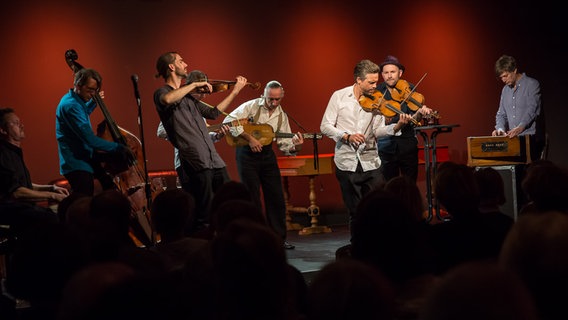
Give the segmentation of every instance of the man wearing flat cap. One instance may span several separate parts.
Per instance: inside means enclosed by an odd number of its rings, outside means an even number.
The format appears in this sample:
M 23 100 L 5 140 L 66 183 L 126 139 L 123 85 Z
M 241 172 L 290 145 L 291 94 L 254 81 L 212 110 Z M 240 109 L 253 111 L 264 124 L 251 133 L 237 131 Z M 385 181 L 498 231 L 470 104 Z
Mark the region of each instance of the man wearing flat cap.
M 386 182 L 399 175 L 407 175 L 416 182 L 418 175 L 418 140 L 411 122 L 402 128 L 402 132 L 400 136 L 385 136 L 378 139 L 378 150 L 381 161 L 381 172 Z M 423 115 L 427 115 L 431 113 L 431 109 L 423 105 L 415 112 L 411 110 L 406 101 L 400 97 L 400 93 L 396 87 L 405 69 L 396 57 L 389 55 L 380 65 L 380 71 L 384 82 L 377 85 L 377 91 L 381 92 L 386 100 L 396 101 L 403 113 L 412 115 L 416 121 L 420 121 Z M 387 119 L 387 123 L 398 121 L 400 115 L 396 114 L 393 118 Z M 410 90 L 415 89 L 413 84 L 408 83 Z

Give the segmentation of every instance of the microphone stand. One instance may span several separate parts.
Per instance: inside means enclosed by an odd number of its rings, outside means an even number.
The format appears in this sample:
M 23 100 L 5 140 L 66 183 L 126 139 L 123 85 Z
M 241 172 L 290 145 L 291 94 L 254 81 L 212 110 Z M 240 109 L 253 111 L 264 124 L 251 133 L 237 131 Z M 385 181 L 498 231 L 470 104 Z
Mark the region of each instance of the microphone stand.
M 147 209 L 149 210 L 152 201 L 151 186 L 149 182 L 149 176 L 147 166 L 147 159 L 145 145 L 143 125 L 142 115 L 141 100 L 140 95 L 138 89 L 138 76 L 135 74 L 130 77 L 133 83 L 135 98 L 137 103 L 138 115 L 139 134 L 141 143 L 142 151 L 143 162 L 145 186 L 145 193 L 147 201 Z M 150 238 L 152 243 L 154 243 L 154 233 L 152 229 Z M 152 228 L 150 223 L 151 230 Z M 150 221 L 150 219 L 147 220 Z
M 313 146 L 314 166 L 314 170 L 319 170 L 319 158 L 318 149 L 317 138 L 315 134 L 312 140 L 313 142 Z M 304 132 L 307 132 L 307 130 L 294 118 L 291 115 L 284 111 L 282 107 L 282 111 L 286 113 L 289 118 Z

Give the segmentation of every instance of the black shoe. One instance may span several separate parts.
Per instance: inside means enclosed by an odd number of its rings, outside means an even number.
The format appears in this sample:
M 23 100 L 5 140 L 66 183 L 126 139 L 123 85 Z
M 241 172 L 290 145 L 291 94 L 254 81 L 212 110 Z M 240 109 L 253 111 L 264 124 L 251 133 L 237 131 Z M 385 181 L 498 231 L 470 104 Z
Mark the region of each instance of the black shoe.
M 283 245 L 284 249 L 290 250 L 295 248 L 295 246 L 291 244 L 286 241 L 285 240 Z

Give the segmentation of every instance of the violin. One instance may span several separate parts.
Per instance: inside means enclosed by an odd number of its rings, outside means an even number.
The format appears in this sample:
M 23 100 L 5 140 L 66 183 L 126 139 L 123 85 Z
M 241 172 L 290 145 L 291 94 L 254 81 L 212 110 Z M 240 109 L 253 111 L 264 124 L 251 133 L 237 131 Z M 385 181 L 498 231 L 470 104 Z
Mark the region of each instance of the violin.
M 394 90 L 391 93 L 392 98 L 397 101 L 402 102 L 406 100 L 408 106 L 411 111 L 416 111 L 422 107 L 426 98 L 421 94 L 412 90 L 409 84 L 406 80 L 399 79 L 397 83 Z
M 392 118 L 398 114 L 405 114 L 401 109 L 401 105 L 398 101 L 384 99 L 384 95 L 379 91 L 375 91 L 372 95 L 364 94 L 359 98 L 359 103 L 364 110 L 370 112 L 378 111 L 384 116 L 388 118 Z M 414 125 L 419 126 L 419 122 L 413 116 L 410 120 Z
M 409 83 L 405 80 L 399 79 L 395 87 L 391 92 L 391 97 L 396 101 L 400 102 L 401 104 L 405 102 L 410 110 L 414 112 L 418 111 L 423 106 L 425 101 L 425 97 L 421 94 L 415 91 L 416 86 L 412 90 Z M 423 116 L 428 124 L 438 124 L 438 121 L 441 117 L 437 111 L 434 111 L 429 114 Z M 420 81 L 427 75 L 425 74 Z

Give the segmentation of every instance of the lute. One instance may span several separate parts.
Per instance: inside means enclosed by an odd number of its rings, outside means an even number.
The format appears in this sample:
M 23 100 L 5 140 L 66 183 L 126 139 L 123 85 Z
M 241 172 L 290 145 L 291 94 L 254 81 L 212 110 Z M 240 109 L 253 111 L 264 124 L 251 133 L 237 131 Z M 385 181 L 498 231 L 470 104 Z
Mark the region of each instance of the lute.
M 258 140 L 262 145 L 269 145 L 274 139 L 279 138 L 292 138 L 297 134 L 291 133 L 274 132 L 273 128 L 268 124 L 256 124 L 248 123 L 243 125 L 242 126 L 244 131 L 248 133 Z M 227 142 L 229 145 L 234 147 L 239 146 L 244 146 L 248 145 L 248 141 L 240 136 L 235 137 L 229 134 L 226 137 Z M 303 139 L 322 139 L 323 136 L 322 133 L 302 133 Z

